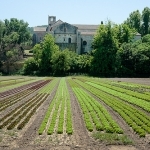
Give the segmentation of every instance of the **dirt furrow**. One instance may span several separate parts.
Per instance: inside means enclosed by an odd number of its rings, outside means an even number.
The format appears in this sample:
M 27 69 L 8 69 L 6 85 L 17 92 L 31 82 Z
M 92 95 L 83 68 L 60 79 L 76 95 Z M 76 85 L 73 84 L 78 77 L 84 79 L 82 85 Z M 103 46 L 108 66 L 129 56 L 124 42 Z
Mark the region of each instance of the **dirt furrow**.
M 125 135 L 126 135 L 132 140 L 134 145 L 136 149 L 141 150 L 148 150 L 150 149 L 149 136 L 144 138 L 140 138 L 136 133 L 135 134 L 132 128 L 128 126 L 128 124 L 124 121 L 122 117 L 110 107 L 97 97 L 90 92 L 84 88 L 82 87 L 83 89 L 98 101 L 106 108 L 111 115 L 112 117 L 119 125 L 123 130 Z
M 76 141 L 76 145 L 73 145 L 75 146 L 71 148 L 74 149 L 86 149 L 99 150 L 99 149 L 103 150 L 107 150 L 107 146 L 106 148 L 105 144 L 95 141 L 92 137 L 90 137 L 87 130 L 86 131 L 86 127 L 84 123 L 82 113 L 80 107 L 74 94 L 69 84 L 68 85 L 68 89 L 70 94 L 71 104 L 72 112 L 73 122 L 74 134 Z
M 20 137 L 18 138 L 17 143 L 16 143 L 19 148 L 19 149 L 24 147 L 24 148 L 26 147 L 26 148 L 26 149 L 30 150 L 30 146 L 34 149 L 32 146 L 34 144 L 36 144 L 34 142 L 36 138 L 36 136 L 40 136 L 38 134 L 38 130 L 42 121 L 47 110 L 50 103 L 54 96 L 56 92 L 57 88 L 58 85 L 57 85 L 50 95 L 49 95 L 47 99 L 40 107 L 37 111 L 36 113 L 30 120 L 26 127 L 21 131 L 23 133 L 20 133 Z M 26 146 L 27 146 L 28 146 L 27 148 Z M 34 147 L 36 147 L 35 145 Z

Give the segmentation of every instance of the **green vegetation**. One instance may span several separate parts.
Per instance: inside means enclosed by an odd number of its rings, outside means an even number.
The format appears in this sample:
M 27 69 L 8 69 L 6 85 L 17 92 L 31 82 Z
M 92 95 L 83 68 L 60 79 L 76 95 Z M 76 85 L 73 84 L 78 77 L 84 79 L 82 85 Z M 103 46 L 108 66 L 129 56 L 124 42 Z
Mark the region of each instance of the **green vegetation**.
M 49 95 L 44 93 L 42 94 L 37 94 L 35 95 L 23 102 L 14 109 L 11 109 L 9 113 L 0 118 L 0 129 L 1 129 L 7 126 L 7 129 L 10 130 L 14 128 L 14 127 L 18 125 L 17 129 L 21 129 L 27 124 L 30 119 L 34 114 L 36 111 L 42 104 L 47 98 L 48 96 Z M 28 88 L 29 89 L 24 89 L 24 90 L 15 94 L 11 96 L 1 100 L 0 106 L 0 110 L 1 112 L 5 109 L 10 106 L 12 106 L 23 99 L 24 98 L 35 92 L 37 90 L 49 82 L 49 80 L 45 80 L 47 81 L 40 82 L 36 82 L 33 84 L 31 83 Z M 23 87 L 26 88 L 28 87 Z M 21 124 L 20 122 L 21 120 Z
M 150 8 L 146 7 L 145 7 L 142 12 L 142 15 L 139 10 L 134 11 L 131 13 L 130 14 L 126 21 L 124 23 L 128 25 L 129 25 L 130 28 L 135 28 L 137 32 L 141 34 L 141 35 L 145 35 L 150 33 L 149 23 L 150 21 Z
M 128 137 L 124 135 L 112 134 L 108 133 L 104 133 L 96 132 L 97 133 L 93 133 L 93 136 L 95 139 L 99 139 L 98 140 L 107 142 L 109 144 L 115 144 L 113 145 L 117 144 L 120 144 L 129 145 L 133 144 L 132 140 L 128 138 Z
M 126 144 L 130 144 L 131 141 L 124 135 L 124 130 L 120 127 L 119 121 L 124 120 L 130 129 L 128 130 L 132 130 L 141 137 L 144 137 L 150 134 L 150 119 L 149 115 L 150 111 L 150 97 L 149 99 L 150 91 L 150 86 L 131 83 L 112 81 L 107 79 L 101 78 L 84 77 L 74 76 L 75 77 L 63 78 L 39 78 L 30 83 L 26 82 L 26 85 L 21 86 L 17 88 L 1 93 L 0 94 L 1 99 L 0 104 L 0 112 L 3 114 L 0 119 L 0 129 L 5 130 L 11 130 L 15 128 L 20 130 L 29 122 L 31 118 L 42 105 L 46 100 L 49 105 L 43 117 L 43 120 L 38 130 L 39 135 L 47 133 L 48 135 L 55 134 L 73 134 L 73 127 L 72 114 L 74 107 L 71 102 L 69 90 L 72 90 L 74 95 L 75 96 L 78 104 L 81 109 L 82 114 L 85 125 L 88 131 L 92 133 L 95 138 L 110 143 Z M 5 82 L 7 78 L 5 76 L 5 80 L 1 79 L 2 85 L 13 81 L 15 78 L 9 78 L 8 82 Z M 54 97 L 49 96 L 53 90 Z M 18 82 L 22 82 L 22 78 L 18 78 Z M 139 89 L 142 87 L 143 91 L 139 93 Z M 112 117 L 111 113 L 115 113 Z M 8 109 L 9 111 L 5 110 Z M 117 119 L 116 121 L 115 116 Z
M 50 94 L 51 92 L 58 83 L 59 79 L 57 78 L 54 79 L 40 90 L 39 92 L 40 94 L 45 93 L 46 94 Z
M 20 82 L 16 80 L 15 82 L 15 80 L 11 81 L 11 83 L 9 81 L 6 83 L 10 83 L 8 86 L 5 86 L 5 84 L 3 85 L 4 81 L 0 81 L 0 86 L 4 86 L 2 87 L 4 88 L 0 88 L 0 92 L 2 92 L 15 88 L 28 84 L 33 82 L 41 80 L 43 78 L 36 77 L 38 78 L 32 77 L 28 78 L 23 79 L 26 80 L 24 82 Z
M 144 112 L 132 105 L 133 100 L 131 100 L 135 97 L 130 98 L 128 97 L 129 95 L 125 93 L 126 97 L 122 100 L 123 96 L 122 98 L 121 95 L 115 95 L 117 92 L 114 94 L 113 95 L 113 91 L 109 89 L 105 90 L 105 87 L 101 87 L 100 85 L 96 84 L 92 84 L 89 82 L 85 82 L 87 81 L 82 78 L 78 78 L 78 80 L 76 79 L 74 79 L 76 83 L 77 83 L 99 98 L 109 106 L 115 111 L 126 121 L 129 126 L 131 126 L 136 133 L 139 134 L 140 137 L 144 137 L 147 133 L 150 133 L 150 117 Z M 149 102 L 147 102 L 147 106 L 143 104 L 147 101 L 143 100 L 142 102 L 138 102 L 138 98 L 134 104 L 139 106 L 144 109 L 147 108 L 146 110 L 149 111 Z M 127 101 L 128 103 L 125 102 Z M 137 105 L 136 103 L 137 101 Z M 92 79 L 91 80 L 92 82 Z
M 10 20 L 6 19 L 5 18 L 4 22 L 0 21 L 0 69 L 2 65 L 4 68 L 5 66 L 6 70 L 5 73 L 9 74 L 10 72 L 10 67 L 14 65 L 14 61 L 15 62 L 21 59 L 20 56 L 23 55 L 24 51 L 23 50 L 23 45 L 31 45 L 31 36 L 28 30 L 27 31 L 28 23 L 24 22 L 23 20 L 19 20 L 15 18 L 11 18 Z
M 73 133 L 72 124 L 72 118 L 71 111 L 70 98 L 67 87 L 66 83 L 65 78 L 62 78 L 60 81 L 57 91 L 55 95 L 55 96 L 51 102 L 43 120 L 40 127 L 38 131 L 39 135 L 41 135 L 44 131 L 44 129 L 47 133 L 49 135 L 53 134 L 55 127 L 58 134 L 62 134 L 66 129 L 66 133 L 71 134 Z M 66 120 L 66 125 L 65 127 L 64 125 L 64 120 Z M 55 122 L 58 120 L 58 123 Z M 64 126 L 65 128 L 64 130 Z M 56 82 L 55 83 L 56 85 Z
M 97 131 L 106 131 L 108 133 L 118 133 L 122 134 L 123 132 L 121 128 L 118 125 L 111 117 L 110 115 L 104 107 L 103 105 L 102 105 L 86 92 L 76 84 L 73 80 L 69 80 L 69 82 L 78 100 L 80 105 L 83 112 L 84 119 L 86 126 L 89 131 L 93 131 L 95 127 Z
M 70 74 L 86 74 L 94 76 L 107 77 L 112 77 L 116 76 L 121 77 L 149 77 L 150 71 L 150 29 L 149 25 L 150 21 L 150 8 L 145 7 L 141 13 L 137 10 L 132 12 L 126 20 L 121 24 L 116 24 L 111 21 L 107 21 L 105 24 L 101 24 L 98 29 L 93 41 L 92 46 L 92 51 L 86 54 L 78 55 L 68 49 L 61 51 L 54 41 L 55 39 L 50 35 L 46 35 L 41 43 L 37 44 L 33 47 L 33 57 L 27 59 L 25 62 L 23 67 L 18 73 L 26 75 L 41 75 L 39 76 L 47 75 L 64 76 Z M 6 73 L 7 74 L 11 74 L 10 70 L 14 63 L 20 59 L 24 52 L 23 46 L 27 45 L 31 45 L 31 35 L 33 32 L 33 28 L 28 26 L 28 24 L 22 20 L 18 20 L 12 17 L 10 20 L 5 19 L 4 22 L 0 21 L 0 74 Z

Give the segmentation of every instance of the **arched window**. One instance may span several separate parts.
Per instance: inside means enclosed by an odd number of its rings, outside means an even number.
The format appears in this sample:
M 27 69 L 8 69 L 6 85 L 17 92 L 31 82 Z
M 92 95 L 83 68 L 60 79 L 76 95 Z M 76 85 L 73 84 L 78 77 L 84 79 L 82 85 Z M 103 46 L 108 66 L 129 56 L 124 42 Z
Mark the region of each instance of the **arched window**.
M 83 41 L 83 45 L 87 45 L 87 42 L 85 41 Z
M 68 43 L 71 43 L 71 38 L 68 38 Z

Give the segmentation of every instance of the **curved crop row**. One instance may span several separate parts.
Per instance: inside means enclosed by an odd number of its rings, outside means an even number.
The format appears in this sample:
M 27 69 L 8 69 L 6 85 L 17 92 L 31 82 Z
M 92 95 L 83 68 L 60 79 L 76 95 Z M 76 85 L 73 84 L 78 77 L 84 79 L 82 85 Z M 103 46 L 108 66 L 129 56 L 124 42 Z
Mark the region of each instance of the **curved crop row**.
M 123 132 L 118 125 L 112 118 L 105 108 L 96 100 L 81 88 L 74 82 L 71 80 L 69 80 L 69 82 L 77 98 L 82 109 L 85 122 L 86 126 L 89 131 L 93 131 L 94 129 L 102 131 L 103 130 L 109 133 L 123 133 Z
M 99 85 L 95 83 L 89 82 L 85 82 L 88 84 L 100 90 L 112 95 L 116 97 L 118 97 L 124 101 L 125 101 L 127 102 L 138 106 L 149 112 L 150 112 L 150 107 L 149 102 L 138 98 L 134 97 L 130 95 L 125 94 L 127 93 L 122 93 L 111 89 L 104 86 Z
M 135 132 L 141 137 L 145 136 L 148 133 L 150 133 L 150 117 L 148 116 L 143 112 L 139 110 L 133 106 L 124 102 L 119 100 L 119 98 L 117 98 L 101 90 L 91 86 L 78 80 L 75 80 L 78 84 L 85 88 L 96 96 L 102 100 L 109 106 L 113 109 L 126 121 L 128 125 L 132 127 Z
M 109 82 L 107 81 L 106 83 L 105 81 L 97 82 L 94 80 L 90 80 L 90 82 L 92 82 L 101 86 L 114 90 L 118 92 L 124 93 L 130 95 L 139 99 L 145 100 L 150 102 L 150 97 L 147 95 L 146 94 L 133 91 L 123 88 L 115 86 L 116 85 L 111 86 L 113 85 Z
M 39 83 L 43 82 L 43 80 L 39 79 L 41 80 L 37 79 L 39 80 L 34 81 L 36 80 L 32 80 L 25 82 L 9 86 L 5 88 L 5 87 L 0 89 L 0 98 L 3 98 L 9 96 L 13 94 L 15 94 L 22 91 L 27 89 Z
M 34 78 L 17 78 L 15 79 L 14 77 L 14 79 L 0 80 L 0 87 L 4 87 L 17 84 L 21 83 L 25 82 L 24 83 L 31 80 L 34 80 Z
M 4 110 L 5 109 L 10 106 L 11 106 L 19 101 L 21 101 L 21 100 L 37 90 L 49 82 L 51 81 L 48 80 L 46 81 L 44 81 L 35 85 L 34 85 L 28 89 L 14 95 L 9 97 L 10 98 L 6 98 L 0 101 L 0 111 Z
M 45 96 L 43 95 L 37 95 L 33 97 L 31 101 L 30 101 L 23 107 L 17 111 L 6 120 L 0 125 L 0 128 L 2 128 L 8 125 L 8 124 L 10 125 L 6 128 L 9 129 L 13 129 L 20 121 L 24 116 L 26 116 L 27 113 L 32 109 L 41 101 L 43 102 Z

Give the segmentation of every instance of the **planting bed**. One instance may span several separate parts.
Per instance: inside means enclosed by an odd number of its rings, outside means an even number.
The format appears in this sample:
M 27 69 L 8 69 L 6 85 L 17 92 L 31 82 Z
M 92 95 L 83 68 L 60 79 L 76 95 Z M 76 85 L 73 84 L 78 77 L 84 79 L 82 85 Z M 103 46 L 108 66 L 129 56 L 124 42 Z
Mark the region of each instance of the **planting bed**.
M 0 79 L 0 88 L 3 87 L 8 88 L 4 90 L 0 90 L 0 150 L 10 150 L 8 149 L 17 150 L 52 149 L 72 149 L 111 150 L 129 149 L 132 150 L 150 150 L 150 79 L 125 79 L 113 78 L 107 79 L 83 77 L 41 78 L 35 77 L 37 78 L 13 77 L 4 77 Z

